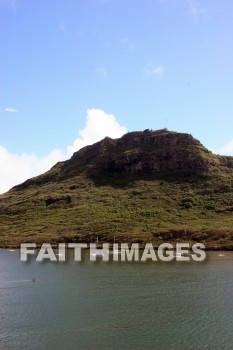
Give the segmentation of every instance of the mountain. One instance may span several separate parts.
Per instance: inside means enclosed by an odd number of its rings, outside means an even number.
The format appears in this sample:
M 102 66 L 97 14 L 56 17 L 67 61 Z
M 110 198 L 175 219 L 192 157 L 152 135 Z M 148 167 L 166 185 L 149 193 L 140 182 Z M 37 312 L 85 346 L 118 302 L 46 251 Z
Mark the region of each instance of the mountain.
M 174 242 L 180 241 L 203 242 L 210 248 L 220 247 L 228 249 L 233 248 L 233 157 L 215 155 L 204 147 L 201 143 L 189 134 L 171 132 L 166 129 L 154 131 L 148 129 L 142 132 L 131 132 L 118 139 L 106 138 L 73 154 L 70 160 L 57 163 L 52 169 L 13 188 L 7 193 L 0 196 L 0 246 L 18 246 L 21 242 L 52 243 L 73 241 L 74 242 L 95 242 L 98 235 L 99 241 L 112 242 L 114 237 L 117 242 L 153 242 L 155 245 L 165 241 Z

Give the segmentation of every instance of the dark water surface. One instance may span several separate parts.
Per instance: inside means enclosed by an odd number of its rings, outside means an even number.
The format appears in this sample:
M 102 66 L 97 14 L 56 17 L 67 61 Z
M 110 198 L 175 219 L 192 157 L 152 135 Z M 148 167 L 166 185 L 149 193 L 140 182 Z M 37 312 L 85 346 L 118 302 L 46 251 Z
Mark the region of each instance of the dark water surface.
M 33 261 L 25 263 L 19 261 L 19 251 L 12 252 L 1 249 L 0 254 L 0 349 L 44 350 L 75 349 L 88 350 L 95 349 L 186 349 L 233 349 L 233 252 L 224 252 L 225 257 L 219 257 L 217 252 L 208 253 L 208 258 L 204 263 L 164 262 L 141 263 L 91 262 L 87 260 L 80 263 L 71 260 L 67 263 L 41 263 Z

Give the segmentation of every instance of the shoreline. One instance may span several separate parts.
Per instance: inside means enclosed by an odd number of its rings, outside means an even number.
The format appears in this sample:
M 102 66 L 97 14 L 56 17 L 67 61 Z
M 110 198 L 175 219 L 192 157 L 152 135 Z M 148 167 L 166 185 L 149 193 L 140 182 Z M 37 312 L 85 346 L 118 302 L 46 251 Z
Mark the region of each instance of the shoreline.
M 173 245 L 173 248 L 168 250 L 176 250 L 175 245 L 178 243 L 188 243 L 192 245 L 196 243 L 201 243 L 205 245 L 205 251 L 233 251 L 233 243 L 225 246 L 221 244 L 209 245 L 202 242 L 160 242 L 163 243 L 168 243 Z M 1 245 L 0 243 L 0 250 L 20 250 L 20 246 L 21 243 L 29 243 L 29 242 L 25 242 L 21 242 L 20 244 L 17 244 Z M 102 249 L 102 244 L 109 243 L 109 250 L 113 249 L 113 245 L 111 243 L 107 242 L 102 242 L 104 243 L 98 244 L 96 245 L 96 249 Z M 58 249 L 58 244 L 63 242 L 54 243 L 44 242 L 45 243 L 50 244 L 53 249 Z M 144 245 L 140 243 L 139 244 L 139 250 L 144 250 L 145 246 L 145 243 Z M 72 243 L 85 243 L 90 244 L 90 242 L 65 242 L 65 244 Z M 42 245 L 41 243 L 37 243 L 37 245 L 35 249 L 40 249 Z M 154 243 L 153 247 L 156 252 L 158 249 L 158 245 Z M 90 250 L 90 246 L 86 248 L 81 248 L 85 250 Z M 119 249 L 121 244 L 126 243 L 124 242 L 120 243 L 115 243 L 119 245 Z M 68 249 L 72 250 L 74 248 L 65 247 Z M 129 247 L 130 247 L 132 243 L 128 243 Z M 30 242 L 31 244 L 36 242 Z M 96 242 L 91 242 L 92 244 Z M 136 243 L 138 242 L 133 242 Z M 150 243 L 152 242 L 147 242 Z

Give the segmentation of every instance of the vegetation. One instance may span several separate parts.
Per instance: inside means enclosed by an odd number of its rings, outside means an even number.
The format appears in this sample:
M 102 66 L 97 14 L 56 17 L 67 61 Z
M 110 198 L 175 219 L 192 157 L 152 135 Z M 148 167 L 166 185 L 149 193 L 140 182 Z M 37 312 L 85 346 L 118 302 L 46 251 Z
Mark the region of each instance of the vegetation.
M 218 248 L 227 249 L 233 249 L 233 177 L 232 158 L 221 157 L 222 165 L 219 156 L 214 155 L 202 146 L 189 146 L 193 152 L 197 152 L 201 162 L 209 156 L 210 162 L 210 167 L 198 172 L 195 168 L 191 174 L 185 168 L 155 173 L 140 171 L 132 171 L 135 167 L 135 162 L 130 169 L 132 158 L 128 158 L 127 171 L 120 166 L 121 172 L 114 168 L 115 172 L 102 164 L 109 164 L 109 160 L 119 160 L 123 153 L 125 162 L 125 152 L 133 154 L 133 158 L 142 151 L 142 138 L 136 146 L 131 140 L 128 146 L 124 143 L 124 153 L 114 146 L 108 147 L 101 161 L 95 155 L 97 151 L 99 155 L 101 142 L 87 148 L 89 160 L 83 150 L 76 153 L 69 161 L 58 164 L 47 173 L 18 186 L 0 197 L 0 247 L 18 246 L 22 242 L 35 242 L 39 244 L 45 242 L 55 243 L 60 242 L 95 242 L 98 236 L 100 242 L 113 242 L 115 236 L 116 242 L 151 242 L 155 245 L 168 241 L 172 243 L 185 241 L 190 242 L 202 242 L 210 249 Z M 147 159 L 154 157 L 152 144 L 149 158 L 143 155 L 143 159 Z M 153 149 L 168 149 L 161 143 Z M 145 131 L 150 136 L 156 132 Z M 169 167 L 174 160 L 167 160 Z M 162 134 L 171 135 L 165 129 Z M 217 163 L 213 166 L 213 159 L 217 159 Z M 148 157 L 148 144 L 145 153 Z M 180 133 L 176 137 L 180 142 Z M 200 149 L 204 155 L 200 157 Z M 91 152 L 95 160 L 91 159 Z

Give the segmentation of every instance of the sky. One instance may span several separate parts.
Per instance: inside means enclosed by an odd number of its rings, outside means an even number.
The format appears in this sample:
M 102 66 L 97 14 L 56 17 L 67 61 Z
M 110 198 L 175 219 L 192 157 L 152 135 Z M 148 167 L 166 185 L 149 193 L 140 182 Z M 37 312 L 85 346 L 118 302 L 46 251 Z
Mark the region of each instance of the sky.
M 233 7 L 233 0 L 48 0 L 0 0 L 0 193 L 7 191 L 13 186 L 47 170 L 57 162 L 68 158 L 76 151 L 87 144 L 91 144 L 107 136 L 115 138 L 120 137 L 128 131 L 167 128 L 174 131 L 190 133 L 209 149 L 220 154 L 233 155 L 233 23 L 232 19 Z

